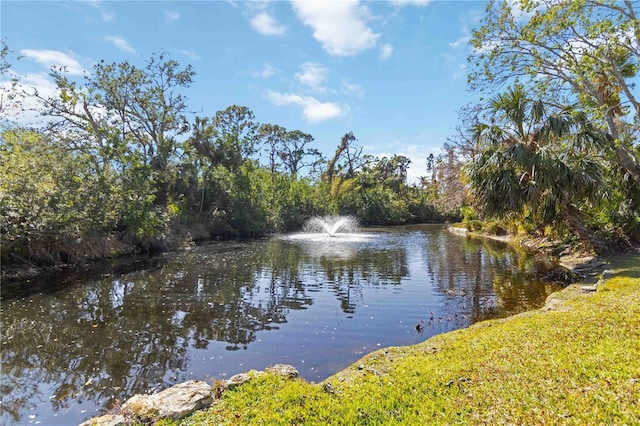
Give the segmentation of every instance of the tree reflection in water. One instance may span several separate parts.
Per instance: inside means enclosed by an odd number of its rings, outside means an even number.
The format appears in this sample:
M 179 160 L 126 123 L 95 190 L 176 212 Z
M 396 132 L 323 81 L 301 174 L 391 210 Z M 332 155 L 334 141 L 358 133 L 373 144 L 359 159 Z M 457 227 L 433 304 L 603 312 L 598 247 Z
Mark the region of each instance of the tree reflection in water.
M 47 283 L 35 293 L 9 293 L 3 284 L 2 324 L 2 425 L 40 421 L 44 424 L 74 424 L 112 407 L 133 394 L 159 390 L 182 380 L 211 378 L 294 359 L 303 377 L 318 381 L 349 364 L 378 345 L 414 344 L 432 335 L 465 326 L 473 322 L 540 306 L 552 289 L 535 278 L 543 265 L 534 257 L 490 242 L 452 236 L 440 227 L 422 226 L 382 230 L 366 241 L 355 244 L 323 246 L 276 238 L 263 241 L 219 243 L 185 252 L 161 255 L 134 271 L 118 270 L 66 285 L 70 277 Z M 421 320 L 427 330 L 418 337 L 414 325 Z
M 451 296 L 468 305 L 471 311 L 471 323 L 487 319 L 511 315 L 539 307 L 543 304 L 549 294 L 559 288 L 555 285 L 543 282 L 539 277 L 544 276 L 555 266 L 547 259 L 509 246 L 505 243 L 484 238 L 460 237 L 462 245 L 449 244 L 449 235 L 437 234 L 426 237 L 429 247 L 429 273 L 440 291 L 446 295 Z

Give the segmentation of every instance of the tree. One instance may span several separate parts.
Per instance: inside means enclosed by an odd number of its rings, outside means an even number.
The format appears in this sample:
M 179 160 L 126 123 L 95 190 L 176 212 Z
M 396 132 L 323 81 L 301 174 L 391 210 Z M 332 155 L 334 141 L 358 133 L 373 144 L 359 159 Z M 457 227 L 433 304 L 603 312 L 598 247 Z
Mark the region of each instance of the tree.
M 127 62 L 107 64 L 101 62 L 95 66 L 94 75 L 89 80 L 88 89 L 99 94 L 99 102 L 118 115 L 118 123 L 121 129 L 121 140 L 127 140 L 130 136 L 140 147 L 146 163 L 156 162 L 160 168 L 165 167 L 171 157 L 176 152 L 175 136 L 185 133 L 188 127 L 185 115 L 187 111 L 186 98 L 178 91 L 182 88 L 187 88 L 192 83 L 195 73 L 190 65 L 181 70 L 178 61 L 167 59 L 165 51 L 152 56 L 143 68 L 139 68 Z
M 401 193 L 406 187 L 407 173 L 408 167 L 411 162 L 409 158 L 399 155 L 395 155 L 390 159 L 383 157 L 384 158 L 367 159 L 367 165 L 364 170 L 371 176 L 371 185 L 382 185 L 387 188 L 396 193 Z
M 70 148 L 92 154 L 97 172 L 105 171 L 116 161 L 126 168 L 126 163 L 141 161 L 144 167 L 149 165 L 155 185 L 155 203 L 165 207 L 167 200 L 167 192 L 171 179 L 169 168 L 180 147 L 176 137 L 189 130 L 185 115 L 187 110 L 186 99 L 179 91 L 189 86 L 195 74 L 190 65 L 181 70 L 179 63 L 166 57 L 166 53 L 160 52 L 149 59 L 143 69 L 127 62 L 107 64 L 102 62 L 95 65 L 93 74 L 85 76 L 86 85 L 81 87 L 67 76 L 63 69 L 52 69 L 51 74 L 59 94 L 46 98 L 33 93 L 41 102 L 44 108 L 41 114 L 54 118 L 49 125 L 49 131 L 67 135 Z
M 436 196 L 432 203 L 444 214 L 456 216 L 465 204 L 466 200 L 464 186 L 462 181 L 461 172 L 463 164 L 458 155 L 459 150 L 448 142 L 443 145 L 444 155 L 439 155 L 434 166 L 434 174 L 436 178 L 433 184 L 436 188 Z
M 330 189 L 336 172 L 336 167 L 341 158 L 345 158 L 346 168 L 346 173 L 345 177 L 350 178 L 354 176 L 356 170 L 360 165 L 362 151 L 362 147 L 359 147 L 354 144 L 357 140 L 353 133 L 349 132 L 342 137 L 339 145 L 335 152 L 334 156 L 328 161 L 327 166 L 322 174 L 322 180 L 328 183 Z
M 276 125 L 266 123 L 259 126 L 259 134 L 263 144 L 266 146 L 265 152 L 266 151 L 269 161 L 269 169 L 273 175 L 280 164 L 277 160 L 279 156 L 278 153 L 280 145 L 282 145 L 286 137 L 287 133 L 286 128 Z
M 297 177 L 299 171 L 305 167 L 312 167 L 322 161 L 321 154 L 316 148 L 309 148 L 306 146 L 314 140 L 313 136 L 298 130 L 294 130 L 286 133 L 284 140 L 282 142 L 279 153 L 282 163 L 293 178 Z M 310 157 L 313 159 L 308 162 L 304 161 L 305 157 Z
M 222 111 L 218 111 L 213 119 L 212 124 L 215 130 L 215 152 L 217 156 L 216 161 L 233 171 L 238 169 L 251 155 L 255 154 L 256 150 L 255 146 L 259 139 L 259 124 L 254 121 L 255 119 L 254 113 L 247 107 L 233 105 Z
M 104 176 L 97 176 L 86 154 L 71 151 L 58 140 L 42 131 L 17 127 L 6 127 L 0 134 L 0 155 L 3 160 L 0 164 L 0 246 L 3 259 L 53 262 L 61 260 L 72 261 L 81 257 L 105 256 L 118 246 L 108 239 L 97 236 L 108 236 L 116 227 L 119 217 L 121 203 L 127 202 L 125 193 L 115 183 L 112 175 L 105 181 Z
M 296 178 L 300 170 L 306 167 L 310 167 L 314 168 L 318 163 L 322 161 L 321 154 L 317 149 L 306 146 L 314 140 L 312 135 L 303 132 L 299 130 L 288 131 L 282 126 L 270 124 L 262 124 L 259 129 L 260 138 L 266 146 L 266 150 L 269 160 L 269 168 L 273 174 L 281 166 L 294 178 Z M 305 162 L 305 157 L 311 157 L 311 160 Z
M 538 91 L 548 99 L 560 100 L 565 105 L 579 101 L 592 119 L 601 122 L 605 133 L 603 147 L 632 178 L 640 186 L 640 161 L 636 142 L 631 135 L 640 125 L 640 100 L 637 93 L 638 86 L 633 79 L 638 75 L 640 52 L 640 21 L 637 17 L 638 2 L 630 0 L 516 0 L 489 3 L 481 29 L 474 30 L 471 42 L 476 51 L 469 59 L 475 66 L 469 77 L 472 87 L 490 90 L 514 79 L 528 79 Z
M 254 121 L 255 117 L 252 111 L 246 107 L 234 105 L 216 113 L 214 117 L 208 118 L 197 117 L 186 145 L 198 154 L 192 159 L 197 163 L 200 170 L 201 195 L 199 205 L 199 214 L 205 212 L 205 217 L 212 221 L 212 226 L 219 235 L 234 236 L 261 235 L 267 228 L 267 218 L 261 203 L 263 195 L 258 186 L 263 184 L 262 179 L 256 172 L 257 162 L 251 160 L 250 156 L 256 153 L 256 143 L 269 132 L 264 126 L 262 135 L 259 131 L 260 125 Z M 272 128 L 272 137 L 276 135 L 275 128 Z
M 580 134 L 571 115 L 564 110 L 548 113 L 543 103 L 529 98 L 521 85 L 517 85 L 505 93 L 497 95 L 490 100 L 489 104 L 495 123 L 484 127 L 485 132 L 477 135 L 493 141 L 479 156 L 467 165 L 465 170 L 471 194 L 480 210 L 490 216 L 523 220 L 538 230 L 548 225 L 554 226 L 565 225 L 596 249 L 601 250 L 606 245 L 583 225 L 579 204 L 584 202 L 598 203 L 602 183 L 602 168 L 597 159 L 584 153 L 566 149 L 568 139 Z
M 157 187 L 156 204 L 163 206 L 167 203 L 167 192 L 172 179 L 168 171 L 171 162 L 181 147 L 176 137 L 185 133 L 189 128 L 185 115 L 187 111 L 186 97 L 180 93 L 180 89 L 189 87 L 195 74 L 190 65 L 181 70 L 178 61 L 168 59 L 165 51 L 152 55 L 142 70 L 127 62 L 107 65 L 101 62 L 95 66 L 95 75 L 89 79 L 88 91 L 95 90 L 99 95 L 99 101 L 117 114 L 122 133 L 121 140 L 128 141 L 128 136 L 139 145 L 145 163 L 152 166 Z
M 22 111 L 24 107 L 21 92 L 18 88 L 19 82 L 19 78 L 11 72 L 12 62 L 21 58 L 15 57 L 13 52 L 9 47 L 4 40 L 0 40 L 0 80 L 3 84 L 0 87 L 0 120 L 14 117 Z
M 465 105 L 458 110 L 458 121 L 455 129 L 456 133 L 447 138 L 447 144 L 456 151 L 459 156 L 463 159 L 473 159 L 480 151 L 482 147 L 480 139 L 476 137 L 477 133 L 481 130 L 484 125 L 482 121 L 481 116 L 485 110 L 483 103 L 470 103 Z

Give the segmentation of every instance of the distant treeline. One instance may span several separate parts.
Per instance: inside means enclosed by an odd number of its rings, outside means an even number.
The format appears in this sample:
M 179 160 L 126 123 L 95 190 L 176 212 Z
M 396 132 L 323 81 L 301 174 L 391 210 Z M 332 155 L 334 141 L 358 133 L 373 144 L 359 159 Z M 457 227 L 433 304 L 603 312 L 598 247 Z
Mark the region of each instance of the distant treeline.
M 15 109 L 35 101 L 47 124 L 39 129 L 12 124 L 6 113 L 1 132 L 2 265 L 18 262 L 40 264 L 106 257 L 142 250 L 166 249 L 213 238 L 256 237 L 276 232 L 298 230 L 312 215 L 345 214 L 356 216 L 363 225 L 390 225 L 420 222 L 435 222 L 458 218 L 459 206 L 446 204 L 437 184 L 436 171 L 420 185 L 407 185 L 408 157 L 379 158 L 364 154 L 353 133 L 347 133 L 337 143 L 335 154 L 327 160 L 313 145 L 314 137 L 299 130 L 288 130 L 276 124 L 258 124 L 250 108 L 234 105 L 209 117 L 196 117 L 192 123 L 186 119 L 187 99 L 180 93 L 190 85 L 195 74 L 190 66 L 184 67 L 160 52 L 140 68 L 127 62 L 108 64 L 100 62 L 82 82 L 70 80 L 63 69 L 50 72 L 58 90 L 55 96 L 45 97 L 35 92 L 19 91 L 17 83 L 5 98 Z M 3 46 L 3 73 L 9 71 L 9 49 Z

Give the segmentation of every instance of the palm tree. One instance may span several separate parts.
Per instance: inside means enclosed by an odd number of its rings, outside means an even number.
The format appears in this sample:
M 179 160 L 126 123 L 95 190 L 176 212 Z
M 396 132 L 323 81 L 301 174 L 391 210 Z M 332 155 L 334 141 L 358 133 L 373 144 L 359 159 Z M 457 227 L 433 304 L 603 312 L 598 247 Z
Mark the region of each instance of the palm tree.
M 501 218 L 517 220 L 532 224 L 539 230 L 547 226 L 556 228 L 567 227 L 596 250 L 603 250 L 606 245 L 584 226 L 582 213 L 579 207 L 581 203 L 597 203 L 603 176 L 600 163 L 583 152 L 576 152 L 570 148 L 570 142 L 578 126 L 572 115 L 572 108 L 567 108 L 548 114 L 542 101 L 529 99 L 521 85 L 516 85 L 505 93 L 496 96 L 489 101 L 489 110 L 493 118 L 491 124 L 476 126 L 475 136 L 484 148 L 480 155 L 466 166 L 465 174 L 471 194 L 481 211 L 487 215 Z

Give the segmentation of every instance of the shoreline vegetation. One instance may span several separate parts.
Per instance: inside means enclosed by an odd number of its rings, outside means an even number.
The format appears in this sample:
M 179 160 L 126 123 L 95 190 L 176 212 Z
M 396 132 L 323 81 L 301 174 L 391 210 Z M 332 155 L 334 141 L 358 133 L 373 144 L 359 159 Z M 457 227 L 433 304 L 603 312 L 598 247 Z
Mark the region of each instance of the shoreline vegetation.
M 605 264 L 598 259 L 598 256 L 592 251 L 570 245 L 563 244 L 559 241 L 553 241 L 546 238 L 535 238 L 528 236 L 519 236 L 511 234 L 498 235 L 485 232 L 481 232 L 469 231 L 463 223 L 457 223 L 449 226 L 448 230 L 453 233 L 475 237 L 484 238 L 520 246 L 528 250 L 536 251 L 542 253 L 552 259 L 560 266 L 570 271 L 583 271 L 589 270 L 594 273 Z
M 380 349 L 365 356 L 347 368 L 317 384 L 300 379 L 284 379 L 282 375 L 247 372 L 249 379 L 241 385 L 217 393 L 211 406 L 179 420 L 148 418 L 129 418 L 134 423 L 167 425 L 318 424 L 634 424 L 640 421 L 640 246 L 615 255 L 593 257 L 577 253 L 561 255 L 560 260 L 568 269 L 592 268 L 589 278 L 550 295 L 542 308 L 505 318 L 479 322 L 467 328 L 435 336 L 418 345 Z M 527 246 L 531 244 L 508 236 L 493 236 L 468 232 L 454 226 L 449 231 Z
M 40 277 L 54 274 L 67 272 L 71 273 L 90 269 L 96 265 L 110 262 L 129 261 L 134 262 L 139 258 L 148 257 L 158 253 L 191 249 L 199 244 L 217 241 L 218 239 L 209 235 L 206 229 L 200 226 L 187 227 L 183 226 L 176 226 L 172 232 L 166 232 L 159 238 L 155 239 L 155 244 L 142 248 L 133 244 L 127 244 L 121 241 L 107 240 L 99 242 L 106 249 L 99 254 L 89 251 L 87 255 L 66 260 L 56 259 L 45 262 L 35 260 L 31 261 L 20 257 L 13 256 L 13 262 L 2 262 L 1 279 L 3 283 L 9 282 L 13 283 L 31 281 Z
M 39 278 L 59 274 L 89 271 L 98 265 L 110 263 L 135 262 L 159 253 L 184 250 L 189 250 L 200 244 L 205 244 L 226 239 L 221 237 L 212 237 L 205 228 L 198 226 L 193 227 L 177 226 L 170 232 L 165 232 L 153 247 L 147 247 L 146 251 L 132 245 L 128 246 L 118 242 L 119 252 L 112 251 L 99 256 L 78 257 L 73 261 L 57 261 L 43 264 L 33 263 L 24 259 L 16 258 L 14 263 L 2 262 L 1 275 L 0 281 L 4 284 L 18 285 L 31 283 Z M 545 255 L 554 258 L 558 265 L 571 271 L 580 266 L 586 264 L 595 257 L 592 253 L 583 252 L 571 253 L 564 256 L 556 256 L 551 252 L 558 247 L 559 243 L 547 240 L 535 239 L 528 237 L 518 237 L 517 244 L 527 249 L 541 252 Z M 514 236 L 509 234 L 503 235 L 497 235 L 484 232 L 469 231 L 463 223 L 446 224 L 442 221 L 442 225 L 447 227 L 450 232 L 491 239 L 507 243 L 514 243 Z

